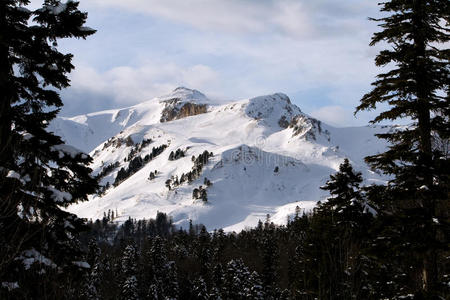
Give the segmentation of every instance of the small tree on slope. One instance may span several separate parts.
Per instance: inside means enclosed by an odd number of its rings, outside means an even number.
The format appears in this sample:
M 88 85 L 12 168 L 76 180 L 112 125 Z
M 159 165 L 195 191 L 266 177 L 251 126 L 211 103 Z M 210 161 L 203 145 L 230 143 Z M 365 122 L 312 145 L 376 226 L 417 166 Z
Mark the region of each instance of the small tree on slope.
M 387 187 L 373 187 L 374 191 L 369 194 L 381 222 L 379 237 L 384 239 L 385 248 L 380 254 L 393 263 L 400 263 L 408 278 L 399 295 L 412 294 L 419 296 L 432 295 L 439 289 L 438 268 L 438 256 L 447 248 L 448 230 L 448 218 L 449 188 L 449 174 L 450 164 L 448 152 L 440 147 L 442 141 L 448 140 L 450 131 L 449 80 L 450 76 L 448 43 L 450 38 L 450 2 L 446 0 L 393 0 L 380 3 L 381 9 L 388 16 L 374 20 L 380 22 L 381 31 L 374 34 L 371 45 L 386 42 L 391 45 L 390 49 L 383 50 L 377 55 L 375 62 L 377 66 L 389 66 L 388 72 L 377 75 L 373 90 L 363 97 L 357 111 L 374 109 L 381 104 L 389 104 L 388 110 L 381 113 L 371 122 L 375 123 L 402 118 L 412 119 L 410 126 L 377 135 L 391 144 L 386 152 L 365 158 L 373 167 L 393 176 Z
M 32 11 L 25 9 L 30 0 L 2 0 L 0 4 L 0 220 L 0 278 L 2 282 L 9 282 L 17 284 L 16 298 L 37 297 L 61 298 L 64 291 L 73 291 L 72 281 L 66 278 L 87 264 L 80 263 L 81 255 L 76 238 L 84 223 L 74 215 L 62 209 L 70 204 L 86 200 L 88 194 L 95 192 L 98 183 L 90 176 L 91 170 L 86 167 L 91 158 L 64 144 L 61 139 L 45 129 L 63 104 L 57 91 L 70 85 L 67 75 L 74 67 L 71 63 L 72 55 L 59 52 L 56 47 L 59 40 L 65 38 L 85 38 L 96 31 L 83 26 L 88 14 L 78 11 L 78 2 L 72 1 L 65 3 L 55 0 L 46 0 L 42 8 Z M 58 278 L 58 282 L 49 279 L 53 277 Z

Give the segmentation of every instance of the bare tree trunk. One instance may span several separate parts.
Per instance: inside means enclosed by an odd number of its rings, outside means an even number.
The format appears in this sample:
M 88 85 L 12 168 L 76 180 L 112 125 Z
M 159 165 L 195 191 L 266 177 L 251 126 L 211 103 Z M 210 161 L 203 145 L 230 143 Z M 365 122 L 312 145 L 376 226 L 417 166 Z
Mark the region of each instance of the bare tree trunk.
M 414 55 L 414 71 L 415 75 L 417 104 L 416 111 L 418 121 L 419 141 L 418 166 L 419 176 L 423 178 L 423 184 L 431 189 L 433 184 L 432 161 L 432 142 L 430 112 L 430 101 L 433 94 L 432 88 L 430 85 L 431 79 L 428 70 L 426 56 L 427 39 L 425 30 L 426 12 L 425 1 L 418 0 L 414 0 L 413 9 L 413 17 L 412 21 L 414 29 L 413 33 L 415 54 Z M 436 258 L 436 251 L 430 246 L 429 250 L 422 254 L 422 267 L 420 288 L 426 293 L 433 289 L 437 279 Z M 436 238 L 436 234 L 432 228 L 428 225 L 435 213 L 435 201 L 430 195 L 426 195 L 420 200 L 424 215 L 423 221 L 425 222 L 423 230 L 427 230 L 426 234 L 431 235 L 432 240 Z

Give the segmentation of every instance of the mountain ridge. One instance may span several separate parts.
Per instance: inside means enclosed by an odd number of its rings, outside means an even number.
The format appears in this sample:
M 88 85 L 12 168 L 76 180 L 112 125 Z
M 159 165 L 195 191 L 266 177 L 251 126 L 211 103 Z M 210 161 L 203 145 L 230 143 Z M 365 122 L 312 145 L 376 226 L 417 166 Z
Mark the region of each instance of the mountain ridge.
M 94 160 L 92 166 L 95 175 L 110 172 L 101 178 L 101 184 L 110 186 L 103 194 L 90 197 L 90 201 L 73 206 L 69 209 L 83 217 L 100 218 L 107 209 L 119 211 L 119 222 L 131 218 L 152 218 L 159 211 L 168 213 L 177 225 L 185 227 L 192 221 L 205 224 L 209 229 L 239 230 L 254 225 L 269 213 L 275 223 L 285 223 L 288 215 L 292 215 L 297 205 L 303 209 L 311 209 L 317 201 L 326 199 L 327 194 L 319 189 L 347 156 L 357 169 L 361 171 L 368 182 L 383 182 L 383 178 L 369 169 L 363 161 L 364 156 L 369 155 L 369 151 L 382 151 L 386 146 L 373 135 L 390 129 L 372 126 L 343 128 L 334 128 L 303 113 L 286 95 L 279 93 L 236 101 L 220 105 L 214 104 L 198 91 L 181 88 L 168 96 L 158 97 L 129 108 L 89 114 L 67 119 L 53 127 L 59 129 L 68 143 L 77 147 L 77 143 L 89 150 Z M 178 99 L 176 103 L 199 105 L 205 105 L 205 109 L 170 120 L 160 120 L 165 104 L 172 99 Z M 67 128 L 74 124 L 64 122 L 76 122 L 73 131 L 81 129 L 89 137 L 84 140 Z M 209 155 L 204 163 L 198 164 L 197 160 L 205 151 Z M 94 141 L 102 140 L 97 146 L 93 147 Z

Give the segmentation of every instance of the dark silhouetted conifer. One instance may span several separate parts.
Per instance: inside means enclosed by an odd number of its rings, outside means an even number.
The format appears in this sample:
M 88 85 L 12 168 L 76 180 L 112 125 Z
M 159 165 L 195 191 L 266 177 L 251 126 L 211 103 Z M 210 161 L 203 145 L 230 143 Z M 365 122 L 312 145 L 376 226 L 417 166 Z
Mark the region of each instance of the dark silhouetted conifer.
M 68 73 L 73 70 L 72 55 L 59 52 L 57 47 L 60 40 L 66 38 L 85 38 L 96 31 L 83 26 L 88 15 L 78 10 L 78 2 L 45 1 L 40 9 L 30 10 L 26 8 L 30 1 L 22 0 L 5 0 L 0 2 L 0 213 L 1 240 L 8 241 L 0 249 L 1 264 L 0 273 L 3 282 L 15 282 L 20 289 L 21 297 L 42 297 L 59 298 L 67 291 L 64 279 L 82 269 L 80 262 L 81 254 L 77 241 L 78 234 L 83 228 L 83 221 L 62 208 L 79 201 L 87 200 L 87 195 L 96 192 L 97 182 L 90 175 L 91 171 L 87 166 L 91 161 L 90 157 L 63 143 L 62 139 L 45 130 L 63 105 L 58 91 L 69 86 Z M 50 279 L 58 277 L 58 283 Z
M 85 276 L 86 280 L 84 290 L 82 295 L 86 299 L 92 300 L 96 300 L 100 299 L 99 288 L 101 281 L 101 276 L 100 271 L 101 273 L 100 258 L 100 250 L 95 240 L 90 240 L 88 246 L 87 262 L 90 265 L 90 269 Z
M 336 222 L 345 223 L 353 223 L 349 226 L 357 227 L 363 213 L 364 205 L 360 188 L 360 184 L 363 180 L 360 172 L 355 172 L 352 167 L 348 159 L 345 159 L 343 163 L 339 167 L 339 172 L 338 172 L 329 176 L 331 177 L 321 189 L 329 191 L 331 197 L 328 197 L 326 202 L 320 204 L 318 210 L 319 211 L 327 211 L 331 213 Z
M 402 288 L 398 295 L 413 294 L 417 297 L 436 297 L 436 292 L 441 289 L 437 263 L 438 257 L 448 247 L 448 226 L 444 220 L 448 211 L 449 191 L 449 175 L 450 163 L 448 151 L 441 148 L 441 141 L 448 140 L 450 131 L 449 80 L 450 76 L 448 43 L 450 39 L 449 28 L 450 2 L 446 0 L 392 0 L 381 3 L 381 10 L 387 16 L 374 20 L 380 23 L 381 31 L 374 34 L 371 44 L 387 43 L 390 48 L 380 51 L 375 60 L 376 66 L 387 67 L 388 71 L 378 75 L 372 90 L 363 97 L 357 111 L 374 109 L 378 106 L 388 104 L 387 110 L 380 113 L 372 122 L 376 123 L 404 118 L 409 118 L 413 122 L 407 127 L 394 128 L 377 136 L 388 141 L 390 145 L 387 151 L 365 158 L 372 167 L 392 176 L 383 193 L 378 186 L 370 199 L 377 211 L 380 223 L 378 237 L 383 239 L 383 244 L 379 244 L 377 256 L 387 264 L 396 264 L 403 266 L 399 274 L 391 274 L 390 281 L 395 283 L 400 274 L 407 274 L 408 280 L 398 283 Z

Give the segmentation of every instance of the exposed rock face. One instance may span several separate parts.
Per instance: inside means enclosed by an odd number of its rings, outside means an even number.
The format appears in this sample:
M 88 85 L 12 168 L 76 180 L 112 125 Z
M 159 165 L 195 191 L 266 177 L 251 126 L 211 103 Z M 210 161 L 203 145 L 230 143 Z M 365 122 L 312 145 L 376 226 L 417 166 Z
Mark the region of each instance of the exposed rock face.
M 303 137 L 307 140 L 311 140 L 316 141 L 316 135 L 324 134 L 329 141 L 329 133 L 327 130 L 323 131 L 321 125 L 321 121 L 302 115 L 298 115 L 293 118 L 289 124 L 289 128 L 293 128 L 293 137 L 298 136 Z
M 284 129 L 288 128 L 289 124 L 289 122 L 286 117 L 287 116 L 283 116 L 279 119 L 278 123 L 281 128 L 286 128 Z
M 176 99 L 166 100 L 166 106 L 162 112 L 160 122 L 166 122 L 186 117 L 201 114 L 207 112 L 207 104 L 198 104 L 190 102 L 181 103 L 181 99 L 175 98 Z
M 298 107 L 292 104 L 288 96 L 281 93 L 276 93 L 276 94 L 257 97 L 250 99 L 245 109 L 246 115 L 258 121 L 263 121 L 266 125 L 270 125 L 274 128 L 278 127 L 286 129 L 294 118 L 302 113 Z
M 160 122 L 167 122 L 173 120 L 179 119 L 190 116 L 206 113 L 207 111 L 209 101 L 207 97 L 199 91 L 190 89 L 183 87 L 178 87 L 168 95 L 160 97 L 160 102 L 165 106 L 161 114 Z

